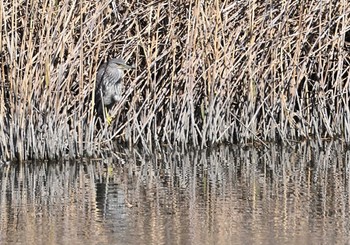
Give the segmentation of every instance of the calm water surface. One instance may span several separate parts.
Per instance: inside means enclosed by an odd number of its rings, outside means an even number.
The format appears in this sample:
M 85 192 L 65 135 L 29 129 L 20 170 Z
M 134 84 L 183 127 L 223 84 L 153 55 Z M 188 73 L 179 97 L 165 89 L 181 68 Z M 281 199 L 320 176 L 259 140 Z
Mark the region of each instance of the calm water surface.
M 117 153 L 113 157 L 105 159 L 57 162 L 32 162 L 3 166 L 0 170 L 0 244 L 350 244 L 349 197 L 349 154 L 340 146 L 331 142 L 322 149 L 312 145 L 300 145 L 290 148 L 271 146 L 269 150 L 245 149 L 237 147 L 224 147 L 209 151 L 182 153 L 168 151 L 155 153 L 151 155 L 136 151 Z

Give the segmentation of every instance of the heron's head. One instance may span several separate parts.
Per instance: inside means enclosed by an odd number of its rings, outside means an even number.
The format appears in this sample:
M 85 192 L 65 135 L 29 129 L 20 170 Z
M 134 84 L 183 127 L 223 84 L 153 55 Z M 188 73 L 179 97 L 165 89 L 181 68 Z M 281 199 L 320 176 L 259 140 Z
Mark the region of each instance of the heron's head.
M 125 61 L 123 59 L 119 58 L 113 58 L 115 59 L 111 59 L 109 63 L 114 66 L 115 65 L 116 65 L 118 69 L 125 70 L 133 69 L 136 67 L 128 65 L 127 65 Z

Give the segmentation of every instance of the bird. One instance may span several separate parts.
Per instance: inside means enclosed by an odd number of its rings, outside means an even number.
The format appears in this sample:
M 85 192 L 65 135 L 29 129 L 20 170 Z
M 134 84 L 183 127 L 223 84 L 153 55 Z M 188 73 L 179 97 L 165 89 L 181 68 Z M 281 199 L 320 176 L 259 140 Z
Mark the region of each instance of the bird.
M 98 118 L 104 119 L 109 125 L 113 118 L 107 113 L 115 104 L 121 100 L 125 87 L 123 80 L 124 75 L 124 71 L 134 69 L 134 66 L 127 65 L 125 61 L 121 58 L 113 58 L 100 65 L 97 71 L 96 79 L 95 92 L 95 110 Z

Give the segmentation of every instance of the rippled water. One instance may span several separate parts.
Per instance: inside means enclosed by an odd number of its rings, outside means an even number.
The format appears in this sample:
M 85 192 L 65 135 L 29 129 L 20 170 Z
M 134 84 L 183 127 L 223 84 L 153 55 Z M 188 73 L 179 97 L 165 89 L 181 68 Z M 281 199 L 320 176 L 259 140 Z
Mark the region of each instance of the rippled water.
M 270 150 L 246 149 L 235 147 L 223 147 L 209 151 L 182 153 L 170 151 L 159 152 L 151 155 L 136 151 L 117 153 L 111 158 L 100 160 L 89 160 L 57 162 L 31 162 L 6 166 L 0 168 L 1 193 L 0 198 L 0 244 L 347 244 L 350 238 L 349 199 L 349 153 L 334 143 L 330 143 L 322 149 L 311 145 L 300 145 L 290 148 L 271 146 Z

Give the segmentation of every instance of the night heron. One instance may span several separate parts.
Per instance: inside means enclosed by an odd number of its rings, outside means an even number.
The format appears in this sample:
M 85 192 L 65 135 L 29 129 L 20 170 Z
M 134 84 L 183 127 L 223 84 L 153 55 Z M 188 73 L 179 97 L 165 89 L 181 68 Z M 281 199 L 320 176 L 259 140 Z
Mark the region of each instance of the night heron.
M 108 62 L 104 63 L 98 68 L 96 80 L 95 95 L 95 105 L 97 116 L 104 119 L 109 124 L 111 123 L 112 119 L 108 113 L 108 109 L 109 111 L 115 103 L 121 101 L 124 90 L 123 78 L 125 70 L 133 69 L 135 67 L 127 65 L 123 59 L 119 58 L 112 58 Z

